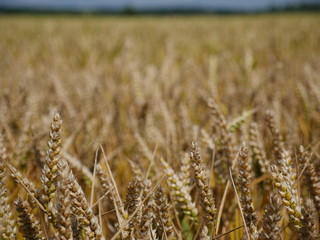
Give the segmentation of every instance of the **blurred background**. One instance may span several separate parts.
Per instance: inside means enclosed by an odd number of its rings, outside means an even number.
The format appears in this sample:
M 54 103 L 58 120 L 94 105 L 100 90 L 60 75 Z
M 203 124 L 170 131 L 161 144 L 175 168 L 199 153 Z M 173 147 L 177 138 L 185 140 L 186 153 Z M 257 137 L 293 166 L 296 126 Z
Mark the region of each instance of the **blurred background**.
M 29 11 L 45 11 L 60 12 L 58 11 L 71 12 L 110 13 L 136 13 L 147 12 L 166 13 L 174 12 L 195 13 L 199 12 L 204 13 L 209 13 L 248 12 L 284 11 L 301 10 L 318 10 L 320 5 L 320 0 L 258 0 L 260 1 L 252 0 L 197 0 L 106 0 L 92 0 L 90 1 L 84 0 L 1 0 L 0 2 L 0 8 L 2 12 Z
M 299 195 L 292 195 L 303 202 L 316 197 L 320 208 L 320 195 L 310 194 L 304 185 L 310 177 L 309 168 L 314 167 L 320 179 L 320 13 L 320 0 L 0 0 L 0 127 L 11 164 L 37 187 L 44 186 L 41 176 L 46 163 L 48 135 L 54 113 L 58 111 L 63 121 L 62 156 L 68 161 L 87 196 L 91 193 L 91 204 L 105 194 L 106 190 L 91 187 L 96 158 L 106 170 L 102 150 L 106 153 L 116 188 L 124 202 L 129 182 L 134 176 L 149 178 L 154 186 L 162 181 L 174 213 L 173 226 L 180 239 L 193 240 L 201 230 L 204 214 L 199 201 L 202 197 L 193 186 L 197 178 L 189 174 L 190 141 L 197 139 L 216 205 L 222 212 L 215 234 L 225 234 L 220 240 L 242 240 L 245 232 L 238 201 L 232 189 L 225 196 L 231 163 L 244 140 L 251 149 L 249 156 L 254 178 L 250 184 L 253 205 L 259 220 L 264 219 L 265 208 L 275 189 L 268 171 L 269 165 L 279 162 L 279 146 L 283 144 L 291 156 L 285 160 L 288 169 L 297 169 L 297 183 L 292 180 L 284 186 L 297 186 Z M 119 227 L 116 201 L 111 197 L 101 204 L 93 204 L 94 214 L 107 213 L 100 222 L 106 239 L 113 239 Z M 162 158 L 175 170 L 182 195 L 186 196 L 188 206 L 196 206 L 196 211 L 186 213 L 180 205 L 174 202 L 169 184 L 165 185 Z M 297 231 L 289 224 L 288 217 L 283 217 L 278 227 L 262 232 L 274 236 L 268 239 L 297 240 Z M 8 181 L 8 198 L 11 202 L 19 197 L 26 197 L 27 193 L 13 181 Z M 302 164 L 298 165 L 300 144 L 314 155 L 303 176 Z M 42 229 L 48 229 L 48 240 L 58 232 L 41 219 Z M 240 171 L 250 175 L 238 164 L 235 168 L 235 181 Z M 3 192 L 0 170 L 0 217 Z M 213 97 L 215 102 L 209 109 L 207 100 Z M 201 224 L 194 224 L 197 212 Z M 302 239 L 317 240 L 306 235 Z M 244 182 L 237 181 L 237 189 Z M 291 204 L 300 208 L 298 201 Z M 305 230 L 298 225 L 301 235 Z M 316 226 L 311 220 L 307 226 Z M 257 227 L 270 225 L 258 223 Z M 14 220 L 19 218 L 13 211 Z M 295 166 L 290 167 L 290 158 Z M 277 230 L 282 238 L 276 237 Z M 0 237 L 2 223 L 0 218 Z

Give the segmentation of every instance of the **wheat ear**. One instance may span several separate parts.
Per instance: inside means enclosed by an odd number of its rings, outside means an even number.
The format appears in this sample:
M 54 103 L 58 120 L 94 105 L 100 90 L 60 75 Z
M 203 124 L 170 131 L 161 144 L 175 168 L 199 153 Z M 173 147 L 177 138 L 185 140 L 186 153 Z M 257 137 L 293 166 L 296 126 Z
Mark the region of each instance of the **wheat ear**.
M 105 172 L 102 168 L 100 164 L 98 164 L 96 168 L 96 172 L 102 188 L 104 192 L 104 193 L 108 193 L 112 189 L 112 185 L 111 181 Z
M 286 179 L 283 174 L 276 165 L 271 165 L 270 167 L 270 171 L 274 181 L 274 184 L 278 191 L 284 205 L 287 210 L 290 220 L 294 227 L 298 230 L 300 229 L 302 225 L 301 220 L 302 219 L 301 208 L 296 196 L 292 188 L 292 184 L 288 183 L 287 183 Z
M 73 238 L 72 233 L 71 210 L 70 187 L 69 177 L 70 171 L 69 167 L 66 161 L 64 160 L 60 160 L 59 163 L 59 177 L 58 184 L 57 188 L 58 188 L 57 198 L 58 200 L 56 208 L 57 208 L 57 214 L 59 238 L 62 240 L 72 240 Z
M 257 161 L 260 167 L 262 173 L 266 173 L 268 172 L 268 168 L 270 164 L 270 162 L 266 157 L 265 151 L 263 149 L 260 142 L 259 135 L 258 125 L 255 123 L 251 123 L 250 126 L 249 134 L 250 142 L 250 147 L 252 151 L 252 156 L 254 161 Z
M 200 238 L 198 239 L 203 240 L 211 240 L 211 238 L 209 234 L 209 231 L 207 226 L 204 226 L 201 231 L 200 236 Z
M 50 133 L 49 134 L 48 149 L 46 154 L 45 163 L 42 170 L 43 173 L 41 179 L 43 192 L 44 192 L 43 198 L 43 202 L 45 209 L 48 213 L 49 220 L 56 226 L 56 221 L 55 217 L 53 213 L 54 209 L 54 205 L 52 200 L 54 197 L 56 192 L 58 171 L 59 167 L 58 168 L 58 163 L 60 159 L 61 143 L 61 131 L 62 121 L 59 113 L 55 113 L 53 117 L 53 121 L 51 125 Z
M 151 189 L 151 181 L 147 179 L 145 179 L 142 183 L 143 188 L 142 195 L 144 203 L 141 212 L 141 219 L 140 224 L 139 237 L 138 239 L 146 240 L 153 239 L 155 235 L 155 232 L 152 226 L 155 218 L 155 212 L 154 214 L 155 208 L 154 193 L 148 194 Z
M 130 217 L 136 210 L 138 207 L 138 205 L 141 201 L 142 183 L 140 177 L 134 177 L 130 182 L 128 186 L 127 191 L 125 205 L 125 209 Z M 132 232 L 135 225 L 135 223 L 139 222 L 140 219 L 137 216 L 140 214 L 136 214 L 129 223 L 127 229 L 125 229 L 131 233 Z
M 89 205 L 89 204 L 81 187 L 71 171 L 70 171 L 68 180 L 70 183 L 70 194 L 71 198 L 72 212 L 76 213 L 78 217 L 81 228 L 84 229 L 85 233 L 89 238 L 90 239 L 96 239 L 98 240 L 103 238 L 102 235 L 102 231 L 97 219 Z
M 307 199 L 304 204 L 302 211 L 303 216 L 302 223 L 302 227 L 299 232 L 299 240 L 316 240 L 320 238 L 320 236 L 317 231 L 318 219 L 317 211 L 312 200 L 311 199 Z
M 174 232 L 174 228 L 170 214 L 171 209 L 166 196 L 163 188 L 159 185 L 156 190 L 155 194 L 156 212 L 158 225 L 157 228 L 158 235 L 160 239 L 165 235 L 164 239 L 173 240 L 175 239 Z
M 161 161 L 164 167 L 164 170 L 168 178 L 167 179 L 167 183 L 169 187 L 170 192 L 175 202 L 179 203 L 184 214 L 191 217 L 191 219 L 192 219 L 197 222 L 198 214 L 198 210 L 195 204 L 192 200 L 189 190 L 189 187 L 186 187 L 182 181 L 181 181 L 177 175 L 169 165 L 169 164 L 162 159 L 161 160 Z
M 320 211 L 320 178 L 316 171 L 315 167 L 313 163 L 314 162 L 309 161 L 310 157 L 310 154 L 306 151 L 304 150 L 303 146 L 300 146 L 298 153 L 298 159 L 303 168 L 305 168 L 305 175 L 307 179 L 307 185 L 311 196 L 313 200 L 318 211 Z
M 9 203 L 8 200 L 7 192 L 5 184 L 6 180 L 6 176 L 5 165 L 3 161 L 3 160 L 7 161 L 7 156 L 6 149 L 3 142 L 3 138 L 1 134 L 0 135 L 0 237 L 5 240 L 14 239 L 16 238 L 16 234 L 17 230 L 16 228 L 16 224 L 12 216 Z
M 248 162 L 248 157 L 249 149 L 243 144 L 240 149 L 239 154 L 239 158 L 238 162 L 239 166 L 239 181 L 238 179 L 241 195 L 240 200 L 242 209 L 244 214 L 245 224 L 247 225 L 248 231 L 250 238 L 255 239 L 256 239 L 258 234 L 256 225 L 257 217 L 254 208 L 252 198 L 252 194 L 250 189 L 249 186 L 251 182 L 251 167 L 249 163 Z
M 203 214 L 205 219 L 205 223 L 211 231 L 212 230 L 213 230 L 215 216 L 216 212 L 215 201 L 211 190 L 208 184 L 209 179 L 208 178 L 203 169 L 201 165 L 202 161 L 197 144 L 194 142 L 192 142 L 191 147 L 190 160 L 191 158 L 191 165 L 193 169 L 196 181 L 197 187 L 199 191 Z
M 31 208 L 28 203 L 20 198 L 15 202 L 17 211 L 18 211 L 20 220 L 19 219 L 20 224 L 20 228 L 22 232 L 25 239 L 30 240 L 45 240 L 45 238 L 41 235 L 43 235 L 41 229 L 40 224 L 39 222 L 31 212 Z
M 227 123 L 225 118 L 219 110 L 218 106 L 212 98 L 211 97 L 208 101 L 208 106 L 210 110 L 212 116 L 214 127 L 220 131 L 220 141 L 219 145 L 217 145 L 218 150 L 217 151 L 217 155 L 220 158 L 216 160 L 216 164 L 219 164 L 217 169 L 220 176 L 221 180 L 225 179 L 224 176 L 228 173 L 228 169 L 231 164 L 234 155 L 234 149 L 231 135 L 227 127 Z
M 276 160 L 281 159 L 281 150 L 283 149 L 284 145 L 280 131 L 277 125 L 275 120 L 274 115 L 271 111 L 268 111 L 266 114 L 266 124 L 268 128 L 271 133 L 272 141 L 272 149 L 274 153 Z
M 262 223 L 262 230 L 259 235 L 259 240 L 276 240 L 280 239 L 280 234 L 279 236 L 280 230 L 280 226 L 279 228 L 278 223 L 281 219 L 281 215 L 280 211 L 282 207 L 281 199 L 279 197 L 276 193 L 271 193 L 269 203 L 265 208 L 265 212 L 263 216 Z

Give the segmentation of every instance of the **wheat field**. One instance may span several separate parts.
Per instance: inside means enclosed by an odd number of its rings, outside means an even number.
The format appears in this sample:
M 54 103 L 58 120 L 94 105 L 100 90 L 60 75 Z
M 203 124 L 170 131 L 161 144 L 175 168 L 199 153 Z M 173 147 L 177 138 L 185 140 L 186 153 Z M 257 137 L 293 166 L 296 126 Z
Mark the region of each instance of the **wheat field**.
M 123 17 L 88 16 L 4 15 L 0 17 L 0 239 L 59 239 L 63 240 L 82 239 L 172 239 L 289 240 L 319 240 L 320 185 L 320 15 L 299 13 L 282 15 L 220 16 L 145 16 Z

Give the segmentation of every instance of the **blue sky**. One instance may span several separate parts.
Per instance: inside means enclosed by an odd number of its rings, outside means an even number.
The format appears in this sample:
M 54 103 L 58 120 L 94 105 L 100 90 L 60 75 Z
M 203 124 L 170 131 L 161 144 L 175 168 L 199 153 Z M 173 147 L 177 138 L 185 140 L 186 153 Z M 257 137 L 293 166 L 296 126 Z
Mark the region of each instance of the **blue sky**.
M 288 4 L 305 3 L 320 2 L 320 0 L 0 0 L 0 6 L 12 7 L 33 8 L 60 9 L 78 9 L 82 10 L 99 9 L 121 9 L 127 6 L 131 6 L 137 9 L 159 9 L 182 8 L 191 8 L 193 7 L 203 9 L 215 9 L 220 8 L 227 9 L 250 10 L 261 10 L 266 9 L 272 6 L 282 6 Z

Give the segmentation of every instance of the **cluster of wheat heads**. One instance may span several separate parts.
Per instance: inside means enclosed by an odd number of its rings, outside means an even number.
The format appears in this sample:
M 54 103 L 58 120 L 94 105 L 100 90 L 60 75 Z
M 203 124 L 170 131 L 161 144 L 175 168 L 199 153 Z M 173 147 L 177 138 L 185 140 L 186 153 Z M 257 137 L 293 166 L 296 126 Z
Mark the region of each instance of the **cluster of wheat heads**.
M 68 238 L 143 239 L 285 239 L 317 239 L 319 232 L 320 113 L 319 50 L 319 15 L 274 16 L 251 17 L 133 18 L 71 17 L 56 18 L 31 16 L 18 18 L 5 16 L 0 18 L 0 130 L 2 135 L 0 169 L 0 239 Z M 215 99 L 206 102 L 211 95 Z
M 134 176 L 128 185 L 125 198 L 120 194 L 111 169 L 102 148 L 102 157 L 96 154 L 94 167 L 91 172 L 77 160 L 67 158 L 63 155 L 62 132 L 62 121 L 59 113 L 54 114 L 50 129 L 47 149 L 42 162 L 42 173 L 40 178 L 29 179 L 20 172 L 18 166 L 14 166 L 13 155 L 7 150 L 5 138 L 0 138 L 0 214 L 0 227 L 1 239 L 17 239 L 21 235 L 26 239 L 186 239 L 237 239 L 237 234 L 246 239 L 281 239 L 281 236 L 294 236 L 300 239 L 319 239 L 318 221 L 320 205 L 320 176 L 314 163 L 312 153 L 301 146 L 290 150 L 282 138 L 273 114 L 267 111 L 264 125 L 270 133 L 271 153 L 266 152 L 264 145 L 259 137 L 259 129 L 256 122 L 250 125 L 248 144 L 243 143 L 238 146 L 235 142 L 234 130 L 240 128 L 245 119 L 241 118 L 228 126 L 216 103 L 210 98 L 207 109 L 211 112 L 213 126 L 219 128 L 218 132 L 214 131 L 214 138 L 203 130 L 202 141 L 207 148 L 206 159 L 202 158 L 200 149 L 196 141 L 191 141 L 181 158 L 180 170 L 175 170 L 168 161 L 152 154 L 141 136 L 137 136 L 139 142 L 145 155 L 150 158 L 150 165 L 145 173 L 138 162 L 129 160 Z M 26 193 L 16 192 L 12 193 L 13 189 L 9 184 L 20 184 Z M 82 175 L 88 183 L 80 183 L 72 170 Z M 269 199 L 266 203 L 258 194 L 267 194 Z M 16 183 L 8 183 L 9 174 Z M 14 211 L 11 206 L 13 200 L 16 207 Z M 224 224 L 235 228 L 227 230 Z M 85 194 L 89 187 L 91 194 Z M 224 185 L 223 189 L 219 189 L 219 185 Z M 240 229 L 239 234 L 233 233 Z M 256 205 L 260 205 L 261 212 Z

